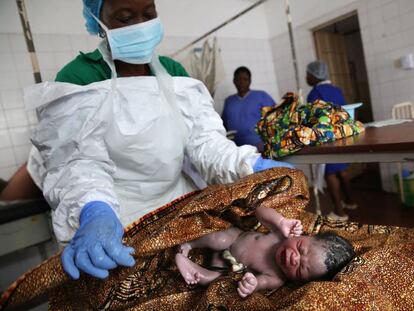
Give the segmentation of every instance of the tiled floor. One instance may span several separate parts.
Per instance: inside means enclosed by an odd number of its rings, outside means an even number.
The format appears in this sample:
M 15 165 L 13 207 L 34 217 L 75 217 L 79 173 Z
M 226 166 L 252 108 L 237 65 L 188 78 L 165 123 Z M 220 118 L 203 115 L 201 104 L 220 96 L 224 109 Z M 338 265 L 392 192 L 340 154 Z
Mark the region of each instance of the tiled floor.
M 374 170 L 368 170 L 365 174 L 352 182 L 353 194 L 355 200 L 358 204 L 359 208 L 355 210 L 347 211 L 351 221 L 369 224 L 379 224 L 414 228 L 414 207 L 406 207 L 401 205 L 399 195 L 380 191 L 378 183 L 379 177 Z M 327 194 L 322 194 L 320 197 L 322 213 L 325 214 L 329 211 L 329 206 L 332 204 L 330 199 Z M 314 212 L 315 208 L 314 199 L 312 198 L 309 210 Z

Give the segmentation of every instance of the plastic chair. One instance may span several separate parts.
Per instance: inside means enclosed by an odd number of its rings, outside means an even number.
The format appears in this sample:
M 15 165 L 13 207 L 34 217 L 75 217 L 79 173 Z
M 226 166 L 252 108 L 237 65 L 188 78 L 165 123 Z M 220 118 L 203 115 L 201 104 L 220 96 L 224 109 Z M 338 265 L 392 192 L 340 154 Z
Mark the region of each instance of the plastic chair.
M 395 119 L 414 119 L 414 104 L 411 102 L 405 102 L 394 105 L 392 109 L 392 118 Z M 398 180 L 400 192 L 401 199 L 402 203 L 405 203 L 404 189 L 403 185 L 402 168 L 402 163 L 397 163 L 398 173 Z
M 392 118 L 395 119 L 414 119 L 414 104 L 411 102 L 405 102 L 397 104 L 392 108 Z

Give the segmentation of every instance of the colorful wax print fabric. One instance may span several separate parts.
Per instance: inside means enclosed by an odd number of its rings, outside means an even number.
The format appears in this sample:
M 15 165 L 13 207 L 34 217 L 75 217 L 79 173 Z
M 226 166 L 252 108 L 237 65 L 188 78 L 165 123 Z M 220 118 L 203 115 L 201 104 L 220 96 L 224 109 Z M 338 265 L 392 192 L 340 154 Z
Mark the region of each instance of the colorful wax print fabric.
M 358 134 L 364 131 L 364 127 L 361 122 L 353 120 L 345 110 L 339 106 L 319 100 L 309 103 L 301 105 L 299 103 L 298 96 L 292 93 L 287 93 L 283 98 L 279 105 L 272 107 L 264 107 L 262 110 L 262 117 L 257 126 L 257 131 L 264 142 L 264 156 L 273 159 L 277 159 L 294 153 L 308 145 L 312 146 L 333 141 Z

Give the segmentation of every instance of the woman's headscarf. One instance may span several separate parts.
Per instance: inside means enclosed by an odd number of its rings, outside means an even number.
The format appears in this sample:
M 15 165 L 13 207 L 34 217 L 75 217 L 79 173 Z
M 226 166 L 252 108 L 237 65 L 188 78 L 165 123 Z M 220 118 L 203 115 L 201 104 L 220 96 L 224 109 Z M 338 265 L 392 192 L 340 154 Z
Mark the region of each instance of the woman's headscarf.
M 99 33 L 99 26 L 97 22 L 92 16 L 90 13 L 94 14 L 98 19 L 100 16 L 100 12 L 102 8 L 103 0 L 83 0 L 84 7 L 83 10 L 83 14 L 86 21 L 86 27 L 87 31 L 91 34 L 96 35 Z

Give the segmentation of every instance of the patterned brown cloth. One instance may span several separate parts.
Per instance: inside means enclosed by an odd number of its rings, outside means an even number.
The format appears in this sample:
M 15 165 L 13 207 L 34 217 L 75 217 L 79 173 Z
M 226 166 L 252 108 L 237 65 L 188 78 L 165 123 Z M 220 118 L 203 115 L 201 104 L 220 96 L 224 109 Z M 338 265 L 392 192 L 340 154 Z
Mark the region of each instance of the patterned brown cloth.
M 187 195 L 145 217 L 127 228 L 124 241 L 136 249 L 136 266 L 132 268 L 120 268 L 113 271 L 105 282 L 83 274 L 78 282 L 70 280 L 62 270 L 59 255 L 53 257 L 15 282 L 0 300 L 0 309 L 11 310 L 16 307 L 24 309 L 41 298 L 48 297 L 50 310 L 265 310 L 414 310 L 414 230 L 392 227 L 364 225 L 348 222 L 334 222 L 304 211 L 309 199 L 308 187 L 302 171 L 278 168 L 249 176 L 231 185 L 212 186 L 203 191 Z M 233 224 L 249 230 L 256 224 L 251 216 L 258 205 L 273 207 L 287 217 L 301 219 L 306 233 L 311 234 L 324 231 L 334 231 L 352 242 L 359 256 L 330 282 L 313 282 L 303 285 L 288 284 L 280 289 L 258 292 L 242 300 L 236 292 L 237 281 L 241 275 L 230 273 L 217 279 L 207 287 L 186 285 L 174 264 L 175 246 L 211 232 L 225 229 Z M 192 250 L 191 259 L 201 264 L 207 264 L 207 250 Z

